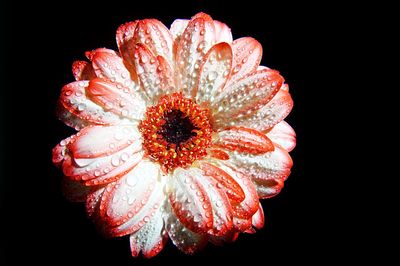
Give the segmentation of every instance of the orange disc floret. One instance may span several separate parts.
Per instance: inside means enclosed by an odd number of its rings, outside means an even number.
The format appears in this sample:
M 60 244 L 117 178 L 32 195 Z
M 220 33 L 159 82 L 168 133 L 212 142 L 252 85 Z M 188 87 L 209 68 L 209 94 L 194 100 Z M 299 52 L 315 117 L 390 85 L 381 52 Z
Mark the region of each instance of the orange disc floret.
M 144 119 L 140 122 L 139 127 L 143 137 L 143 146 L 148 157 L 160 164 L 165 172 L 170 172 L 179 167 L 185 167 L 190 166 L 193 162 L 202 158 L 207 154 L 207 149 L 211 143 L 212 128 L 208 119 L 209 110 L 202 108 L 190 99 L 184 98 L 182 93 L 175 93 L 163 96 L 156 105 L 147 108 Z

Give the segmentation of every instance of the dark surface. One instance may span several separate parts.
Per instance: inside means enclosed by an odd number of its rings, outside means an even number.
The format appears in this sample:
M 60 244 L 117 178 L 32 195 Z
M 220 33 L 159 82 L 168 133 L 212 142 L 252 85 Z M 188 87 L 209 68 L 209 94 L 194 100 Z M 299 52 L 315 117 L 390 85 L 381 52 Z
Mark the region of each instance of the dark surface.
M 117 1 L 107 4 L 83 4 L 79 1 L 69 1 L 46 4 L 35 2 L 31 4 L 6 4 L 5 66 L 6 90 L 2 87 L 6 130 L 5 134 L 4 171 L 2 162 L 2 184 L 5 183 L 5 196 L 2 202 L 2 217 L 6 265 L 61 263 L 76 265 L 163 265 L 167 262 L 190 265 L 200 263 L 212 264 L 215 260 L 223 261 L 224 265 L 235 264 L 240 261 L 257 262 L 262 265 L 274 265 L 278 263 L 302 263 L 331 261 L 350 251 L 351 239 L 338 246 L 334 244 L 339 237 L 341 220 L 338 216 L 336 191 L 341 184 L 331 182 L 337 171 L 328 164 L 329 159 L 333 159 L 336 146 L 332 141 L 336 129 L 329 124 L 332 98 L 336 97 L 332 65 L 339 53 L 336 48 L 341 45 L 337 40 L 341 30 L 339 17 L 344 18 L 346 13 L 330 15 L 333 7 L 323 7 L 300 4 L 293 5 L 287 4 L 259 6 L 253 0 L 240 4 L 213 4 L 209 1 L 197 1 L 181 4 L 171 4 L 164 0 L 162 5 L 147 0 L 139 5 L 133 0 L 130 5 Z M 132 20 L 151 17 L 157 18 L 168 26 L 177 18 L 188 18 L 200 11 L 208 13 L 215 19 L 225 22 L 231 27 L 234 37 L 251 36 L 260 41 L 264 48 L 262 64 L 280 71 L 289 85 L 295 106 L 287 120 L 294 128 L 298 136 L 296 149 L 291 153 L 294 161 L 293 172 L 285 184 L 285 188 L 277 197 L 263 201 L 266 220 L 266 226 L 255 235 L 241 235 L 234 244 L 221 247 L 208 245 L 205 250 L 193 256 L 186 256 L 169 243 L 156 258 L 149 260 L 130 258 L 128 238 L 106 240 L 96 232 L 92 223 L 86 218 L 83 204 L 70 203 L 62 197 L 60 189 L 61 171 L 53 166 L 51 160 L 51 148 L 74 131 L 58 121 L 54 114 L 55 105 L 63 85 L 73 81 L 71 66 L 73 60 L 84 59 L 84 51 L 100 47 L 116 49 L 115 31 L 120 24 Z

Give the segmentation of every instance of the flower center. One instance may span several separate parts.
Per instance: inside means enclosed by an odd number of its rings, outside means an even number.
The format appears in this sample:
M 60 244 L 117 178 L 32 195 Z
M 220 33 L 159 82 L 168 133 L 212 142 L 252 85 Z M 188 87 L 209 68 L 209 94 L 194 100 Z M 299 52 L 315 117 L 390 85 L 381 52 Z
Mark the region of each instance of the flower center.
M 172 171 L 178 167 L 185 167 L 189 166 L 195 161 L 204 157 L 207 153 L 207 148 L 210 146 L 212 130 L 208 117 L 209 111 L 201 108 L 190 99 L 183 97 L 182 93 L 173 93 L 175 94 L 163 96 L 156 105 L 150 107 L 146 110 L 145 119 L 140 122 L 139 127 L 143 137 L 143 146 L 148 157 L 160 164 L 165 172 Z

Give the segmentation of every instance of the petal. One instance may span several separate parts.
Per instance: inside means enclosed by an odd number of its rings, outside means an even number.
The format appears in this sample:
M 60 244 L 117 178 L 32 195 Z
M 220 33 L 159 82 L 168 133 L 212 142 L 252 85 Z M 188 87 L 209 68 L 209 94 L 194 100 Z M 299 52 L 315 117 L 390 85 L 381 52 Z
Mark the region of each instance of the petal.
M 121 178 L 116 182 L 108 185 L 103 195 L 100 207 L 100 215 L 107 224 L 112 226 L 116 226 L 126 222 L 130 218 L 138 214 L 141 209 L 147 204 L 149 199 L 153 192 L 160 174 L 159 169 L 156 164 L 148 161 L 142 160 L 137 166 Z
M 58 167 L 62 166 L 62 164 L 65 160 L 70 159 L 70 155 L 68 152 L 68 150 L 67 145 L 74 141 L 75 141 L 76 135 L 73 135 L 61 141 L 53 148 L 52 153 L 52 162 Z
M 206 175 L 201 175 L 203 176 L 197 180 L 200 182 L 207 192 L 207 195 L 210 200 L 213 216 L 213 225 L 212 229 L 207 233 L 218 236 L 222 236 L 232 230 L 233 224 L 233 215 L 231 206 L 227 196 L 222 187 L 214 178 Z
M 146 108 L 146 103 L 138 94 L 132 93 L 128 89 L 117 83 L 107 80 L 97 78 L 92 80 L 91 80 L 87 89 L 87 93 L 88 97 L 96 103 L 104 108 L 105 110 L 110 111 L 120 116 L 126 117 L 131 119 L 140 120 L 142 119 Z
M 126 23 L 120 26 L 117 30 L 116 34 L 116 38 L 117 44 L 125 66 L 130 73 L 132 80 L 136 82 L 138 81 L 134 65 L 133 56 L 134 50 L 136 43 L 134 37 L 135 30 L 138 20 Z
M 242 127 L 231 127 L 218 133 L 218 137 L 213 141 L 213 145 L 227 150 L 255 154 L 261 154 L 273 150 L 274 146 L 271 140 L 264 134 L 256 130 L 248 128 Z
M 177 168 L 174 172 L 172 177 L 169 181 L 168 194 L 171 205 L 174 212 L 182 224 L 189 229 L 195 232 L 204 233 L 208 232 L 213 226 L 213 219 L 212 206 L 208 197 L 205 189 L 199 181 L 202 177 L 201 173 L 197 169 L 191 168 L 187 169 Z
M 215 245 L 221 246 L 222 245 L 226 243 L 230 243 L 235 242 L 239 235 L 239 233 L 235 231 L 237 230 L 233 230 L 223 236 L 214 236 L 210 235 L 208 240 Z
M 111 166 L 101 167 L 104 165 L 100 163 L 96 163 L 94 168 L 93 168 L 85 179 L 83 179 L 86 186 L 94 186 L 106 184 L 113 182 L 119 179 L 130 171 L 142 160 L 144 153 L 142 152 L 125 152 L 130 146 L 112 157 L 110 156 L 106 161 L 109 166 L 110 158 L 111 157 Z M 96 178 L 96 171 L 101 174 Z M 95 177 L 93 177 L 93 172 L 94 174 Z
M 232 75 L 230 80 L 227 84 L 232 84 L 248 74 L 256 70 L 260 63 L 262 56 L 262 47 L 260 43 L 256 40 L 250 37 L 245 37 L 235 40 L 232 44 L 233 56 Z
M 212 103 L 212 107 L 215 114 L 215 118 L 217 126 L 228 126 L 233 120 L 231 119 L 237 117 L 239 118 L 245 115 L 248 115 L 258 110 L 272 99 L 278 91 L 283 82 L 283 78 L 276 71 L 268 69 L 264 69 L 251 74 L 243 78 L 236 83 L 230 86 L 225 88 L 220 97 Z
M 278 145 L 275 145 L 275 150 L 261 155 L 254 156 L 254 155 L 235 153 L 230 153 L 230 160 L 235 166 L 237 171 L 251 178 L 256 185 L 259 197 L 264 198 L 272 197 L 278 193 L 283 186 L 283 183 L 290 174 L 290 170 L 293 164 L 292 160 L 288 152 Z
M 214 20 L 215 34 L 215 39 L 217 43 L 223 42 L 232 43 L 233 40 L 231 30 L 226 24 L 218 21 Z
M 109 236 L 116 237 L 131 234 L 137 231 L 150 221 L 158 211 L 165 201 L 165 196 L 163 192 L 164 186 L 163 180 L 158 177 L 155 178 L 157 179 L 154 183 L 154 167 L 158 169 L 158 165 L 148 161 L 144 161 L 142 166 L 138 166 L 132 170 L 135 174 L 129 174 L 130 177 L 125 177 L 119 180 L 117 188 L 111 189 L 116 197 L 109 197 L 104 201 L 109 203 L 104 206 L 107 211 L 104 213 L 110 217 L 105 219 L 109 225 L 123 223 L 117 226 L 110 226 L 105 230 Z M 140 180 L 136 177 L 140 174 Z M 139 187 L 145 188 L 139 191 Z M 148 186 L 141 184 L 143 182 Z M 147 192 L 151 190 L 150 195 Z M 155 165 L 150 167 L 150 164 Z
M 186 28 L 189 22 L 189 20 L 185 19 L 175 19 L 170 28 L 170 31 L 172 35 L 174 40 L 178 38 L 182 35 Z
M 59 119 L 65 124 L 79 131 L 80 130 L 87 126 L 95 124 L 88 121 L 83 120 L 66 109 L 60 101 L 57 103 L 56 110 L 56 114 Z
M 94 70 L 91 64 L 85 61 L 74 61 L 72 67 L 72 71 L 74 76 L 77 81 L 84 80 L 90 80 L 96 77 Z
M 203 172 L 203 175 L 213 178 L 217 182 L 219 187 L 225 192 L 229 199 L 232 203 L 237 204 L 243 201 L 245 197 L 244 192 L 239 184 L 227 173 L 218 167 L 212 164 L 202 161 L 200 164 L 200 168 Z
M 206 101 L 213 101 L 216 95 L 221 92 L 226 83 L 228 79 L 232 63 L 232 51 L 230 45 L 226 43 L 220 43 L 213 46 L 208 52 L 205 56 L 203 61 L 200 67 L 200 71 L 199 78 L 197 81 L 198 85 L 195 86 L 193 93 L 197 93 L 196 98 L 200 103 Z
M 154 56 L 152 52 L 143 44 L 137 44 L 134 55 L 135 60 L 135 64 L 140 81 L 143 89 L 148 98 L 152 100 L 153 103 L 156 103 L 160 96 L 173 91 L 174 89 L 173 73 L 171 68 L 167 61 L 161 56 Z
M 288 115 L 293 107 L 293 101 L 288 91 L 281 89 L 272 99 L 272 100 L 262 107 L 256 113 L 245 116 L 239 118 L 234 120 L 234 124 L 256 129 L 260 131 L 267 131 L 280 122 Z
M 285 121 L 281 121 L 281 122 L 275 125 L 267 134 L 267 135 L 274 143 L 278 144 L 289 152 L 293 150 L 296 145 L 296 134 L 292 127 L 286 122 Z
M 141 135 L 137 128 L 131 125 L 125 126 L 110 126 L 106 127 L 100 126 L 94 126 L 88 127 L 79 132 L 77 140 L 67 146 L 72 153 L 74 158 L 92 158 L 111 154 L 115 152 L 119 151 L 134 142 L 140 139 Z
M 134 37 L 137 43 L 141 43 L 145 45 L 156 57 L 161 56 L 165 58 L 170 65 L 172 65 L 173 59 L 173 37 L 166 26 L 158 20 L 154 19 L 147 19 L 139 21 L 136 28 Z
M 259 202 L 257 193 L 256 188 L 251 181 L 249 177 L 243 174 L 237 169 L 236 165 L 230 165 L 224 162 L 220 165 L 217 165 L 228 174 L 239 184 L 245 195 L 244 200 L 240 204 L 232 206 L 235 217 L 243 219 L 250 219 L 258 209 Z
M 91 192 L 87 195 L 86 202 L 86 212 L 89 218 L 98 219 L 99 217 L 99 212 L 100 208 L 99 208 L 101 200 L 101 198 L 104 192 L 105 188 L 106 187 L 99 187 L 101 188 L 91 190 Z
M 197 251 L 203 248 L 207 243 L 207 235 L 198 234 L 190 230 L 183 225 L 175 215 L 170 206 L 166 211 L 167 215 L 164 218 L 166 226 L 166 230 L 170 238 L 176 247 L 183 252 L 187 254 L 192 254 Z
M 62 106 L 75 116 L 89 123 L 96 124 L 107 125 L 116 124 L 120 122 L 120 118 L 116 115 L 110 112 L 105 111 L 104 109 L 87 98 L 85 90 L 89 83 L 88 81 L 78 81 L 67 84 L 63 87 L 60 98 L 60 102 Z M 65 119 L 65 117 L 61 117 L 60 119 Z
M 158 254 L 163 248 L 165 244 L 168 237 L 164 229 L 164 224 L 161 207 L 148 222 L 140 229 L 136 232 L 130 235 L 130 241 L 131 253 L 133 257 L 137 257 L 141 251 L 145 258 L 150 258 Z
M 126 68 L 123 62 L 121 57 L 116 54 L 115 51 L 103 48 L 101 48 L 91 52 L 88 56 L 90 60 L 91 59 L 93 67 L 97 77 L 112 80 L 110 81 L 118 83 L 128 89 L 129 89 L 132 94 L 139 90 L 139 86 L 130 78 L 130 72 Z
M 73 202 L 83 202 L 86 200 L 87 196 L 91 190 L 91 188 L 86 186 L 79 182 L 75 181 L 73 181 L 65 177 L 63 177 L 61 185 L 62 185 L 62 187 L 63 195 L 69 200 Z
M 253 216 L 252 219 L 252 224 L 255 228 L 260 229 L 262 229 L 264 225 L 264 213 L 263 208 L 260 202 L 258 210 Z
M 225 152 L 219 149 L 210 149 L 209 152 L 210 152 L 210 156 L 217 159 L 222 160 L 227 160 L 229 159 L 229 155 Z
M 235 230 L 239 231 L 240 232 L 250 232 L 248 231 L 252 229 L 252 224 L 251 219 L 244 219 L 236 217 L 234 217 L 234 226 Z
M 179 40 L 177 45 L 175 58 L 176 64 L 176 71 L 180 74 L 178 78 L 178 88 L 182 89 L 184 93 L 187 97 L 194 97 L 195 95 L 193 90 L 199 75 L 200 67 L 204 56 L 215 42 L 214 29 L 214 24 L 211 17 L 203 13 L 199 13 L 192 18 L 184 32 L 182 37 Z

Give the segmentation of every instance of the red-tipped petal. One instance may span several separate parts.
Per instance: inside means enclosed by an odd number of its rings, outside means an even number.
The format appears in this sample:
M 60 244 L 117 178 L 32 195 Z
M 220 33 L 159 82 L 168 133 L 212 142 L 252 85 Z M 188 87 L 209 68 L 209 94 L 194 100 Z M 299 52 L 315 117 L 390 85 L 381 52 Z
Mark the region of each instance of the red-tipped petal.
M 257 193 L 256 188 L 248 176 L 245 175 L 238 171 L 237 167 L 234 165 L 230 165 L 224 161 L 219 167 L 226 172 L 239 184 L 245 195 L 244 200 L 238 204 L 232 206 L 235 217 L 243 219 L 250 219 L 258 209 L 258 204 L 259 202 Z
M 296 134 L 292 127 L 286 122 L 285 121 L 281 121 L 281 122 L 277 124 L 269 131 L 268 131 L 267 135 L 274 143 L 278 144 L 289 152 L 293 150 L 296 145 Z
M 262 56 L 262 47 L 260 43 L 256 40 L 250 37 L 245 37 L 235 40 L 232 44 L 233 56 L 232 75 L 230 80 L 227 84 L 232 84 L 248 74 L 256 70 L 260 63 Z
M 233 204 L 237 204 L 243 201 L 245 197 L 244 192 L 240 186 L 228 173 L 224 171 L 220 168 L 212 164 L 202 161 L 204 162 L 200 162 L 200 167 L 203 172 L 203 175 L 211 177 L 217 182 L 219 187 L 224 191 L 230 200 Z
M 170 180 L 170 185 L 169 200 L 174 212 L 182 224 L 189 229 L 195 232 L 201 233 L 205 233 L 212 229 L 213 225 L 213 218 L 212 207 L 206 191 L 199 181 L 203 177 L 199 170 L 192 168 L 186 170 L 179 168 L 174 171 L 174 175 Z
M 187 254 L 192 254 L 197 251 L 203 248 L 207 243 L 207 234 L 198 234 L 192 231 L 183 225 L 175 215 L 172 210 L 170 206 L 168 206 L 166 211 L 168 214 L 165 219 L 166 229 L 170 238 L 176 247 L 183 252 Z
M 142 251 L 143 256 L 147 258 L 153 257 L 159 253 L 163 248 L 168 238 L 168 236 L 164 228 L 164 223 L 162 215 L 162 211 L 159 209 L 150 220 L 149 222 L 136 232 L 130 235 L 130 243 L 131 253 L 133 257 L 137 257 Z
M 134 55 L 135 60 L 135 64 L 140 81 L 145 93 L 149 99 L 156 103 L 160 96 L 172 92 L 174 89 L 173 73 L 171 68 L 167 61 L 161 56 L 155 56 L 145 45 L 141 44 L 137 44 Z
M 131 91 L 129 92 L 133 94 L 139 89 L 138 85 L 131 79 L 129 71 L 126 68 L 123 62 L 121 57 L 116 54 L 115 51 L 107 49 L 101 48 L 91 52 L 91 58 L 93 67 L 97 77 L 112 80 L 110 81 L 118 83 Z
M 140 138 L 141 136 L 138 130 L 133 126 L 126 125 L 128 126 L 110 126 L 106 127 L 100 126 L 93 126 L 83 129 L 78 135 L 76 141 L 68 145 L 69 150 L 72 152 L 74 158 L 93 158 L 101 156 L 108 155 L 121 150 Z
M 111 226 L 116 226 L 126 222 L 131 218 L 139 213 L 147 204 L 158 182 L 159 174 L 159 167 L 155 164 L 151 162 L 143 160 L 133 169 L 121 178 L 115 183 L 108 185 L 103 195 L 100 207 L 100 214 L 104 222 Z
M 176 71 L 181 74 L 178 78 L 178 87 L 183 90 L 184 94 L 189 97 L 194 96 L 193 90 L 199 75 L 200 66 L 205 55 L 215 42 L 214 29 L 214 24 L 212 18 L 206 14 L 200 13 L 192 18 L 178 42 L 175 58 L 176 66 Z
M 130 72 L 131 78 L 133 80 L 136 82 L 138 81 L 134 64 L 133 58 L 134 50 L 136 43 L 134 38 L 134 34 L 136 26 L 139 21 L 132 21 L 134 22 L 129 22 L 122 25 L 117 29 L 116 35 L 116 39 L 119 50 L 123 60 L 123 62 L 129 72 Z
M 219 21 L 214 20 L 215 32 L 215 39 L 217 43 L 223 42 L 232 43 L 233 40 L 231 30 L 226 24 Z
M 86 88 L 90 83 L 87 81 L 78 81 L 67 84 L 63 87 L 60 98 L 60 102 L 64 108 L 77 117 L 92 124 L 110 125 L 120 123 L 120 118 L 116 115 L 114 113 L 105 111 L 103 108 L 87 98 L 86 95 Z M 65 117 L 61 117 L 61 119 L 65 119 Z
M 256 186 L 259 197 L 264 198 L 272 197 L 280 192 L 284 182 L 289 175 L 293 163 L 291 158 L 287 151 L 278 145 L 275 145 L 275 150 L 258 156 L 236 153 L 230 153 L 231 161 L 235 166 L 238 171 L 252 179 Z
M 107 80 L 98 78 L 91 80 L 87 89 L 87 93 L 88 97 L 106 110 L 114 113 L 120 116 L 125 117 L 132 119 L 138 120 L 142 119 L 146 108 L 146 103 L 138 94 L 134 93 L 132 94 L 130 90 L 117 83 Z
M 172 65 L 173 59 L 173 36 L 165 25 L 159 21 L 155 19 L 146 19 L 139 21 L 136 28 L 134 37 L 136 41 L 136 43 L 140 43 L 146 46 L 156 57 L 161 56 L 165 58 L 168 63 Z
M 74 76 L 77 81 L 84 80 L 90 80 L 96 77 L 94 70 L 91 64 L 85 61 L 74 61 L 72 67 L 72 71 Z
M 226 87 L 216 101 L 212 102 L 212 107 L 214 111 L 217 126 L 229 126 L 232 121 L 237 117 L 240 118 L 244 116 L 249 115 L 262 107 L 272 99 L 278 91 L 284 81 L 277 71 L 268 69 L 264 69 L 250 74 L 230 86 Z
M 232 51 L 230 45 L 224 42 L 214 45 L 208 52 L 205 56 L 201 64 L 200 68 L 199 77 L 192 94 L 196 95 L 196 99 L 200 102 L 211 101 L 215 98 L 217 94 L 221 92 L 225 85 L 229 77 L 230 71 L 232 64 Z
M 220 183 L 212 177 L 203 174 L 201 179 L 200 177 L 198 180 L 206 190 L 211 204 L 213 215 L 213 225 L 212 229 L 208 231 L 209 234 L 218 236 L 222 236 L 228 233 L 232 229 L 233 225 L 233 217 L 232 208 L 228 198 L 225 192 Z
M 179 39 L 180 37 L 183 33 L 188 25 L 189 21 L 190 20 L 184 19 L 177 19 L 171 24 L 170 31 L 172 35 L 174 40 Z
M 256 112 L 252 114 L 235 119 L 235 124 L 256 129 L 260 131 L 267 131 L 280 122 L 288 115 L 293 107 L 293 101 L 288 91 L 282 88 L 272 99 L 272 100 L 262 107 Z
M 264 225 L 265 220 L 264 215 L 263 207 L 262 206 L 260 202 L 258 210 L 253 216 L 252 219 L 252 224 L 255 228 L 260 229 L 262 229 Z
M 97 220 L 95 219 L 99 219 L 99 209 L 100 211 L 99 205 L 100 207 L 101 198 L 104 192 L 105 188 L 106 187 L 101 187 L 97 189 L 93 189 L 87 196 L 86 201 L 86 212 L 88 217 Z
M 222 160 L 227 160 L 229 159 L 229 155 L 225 152 L 219 149 L 210 149 L 210 156 L 217 159 Z
M 264 134 L 256 130 L 248 128 L 242 127 L 231 127 L 218 133 L 218 136 L 216 140 L 214 140 L 213 145 L 227 150 L 253 154 L 262 154 L 266 152 L 271 151 L 275 148 L 271 140 Z

